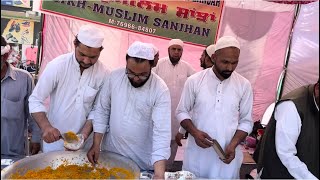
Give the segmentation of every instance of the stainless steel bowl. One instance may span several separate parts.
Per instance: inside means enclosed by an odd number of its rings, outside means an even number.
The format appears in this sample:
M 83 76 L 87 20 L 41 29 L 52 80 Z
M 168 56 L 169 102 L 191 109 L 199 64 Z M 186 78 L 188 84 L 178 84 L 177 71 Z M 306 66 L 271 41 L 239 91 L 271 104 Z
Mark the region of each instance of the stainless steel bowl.
M 42 169 L 48 166 L 50 166 L 54 169 L 61 165 L 66 163 L 71 164 L 80 165 L 87 164 L 91 164 L 88 160 L 86 155 L 87 151 L 58 151 L 54 152 L 44 153 L 24 158 L 3 169 L 1 172 L 1 179 L 7 179 L 13 174 L 17 172 L 21 172 L 22 174 L 29 170 L 34 169 Z M 136 179 L 139 179 L 140 175 L 140 170 L 137 164 L 130 159 L 118 154 L 110 152 L 102 151 L 100 154 L 98 162 L 99 167 L 103 167 L 109 169 L 113 167 L 117 167 L 124 168 L 133 172 Z

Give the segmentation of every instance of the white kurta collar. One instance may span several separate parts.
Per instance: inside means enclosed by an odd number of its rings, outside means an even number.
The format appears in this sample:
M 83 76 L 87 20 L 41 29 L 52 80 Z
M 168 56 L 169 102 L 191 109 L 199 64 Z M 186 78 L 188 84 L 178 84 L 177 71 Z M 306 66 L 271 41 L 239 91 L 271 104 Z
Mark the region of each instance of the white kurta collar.
M 75 56 L 75 52 L 73 53 L 71 59 L 72 57 L 72 62 L 73 66 L 77 68 L 77 70 L 81 71 L 80 70 L 80 65 L 77 60 Z
M 176 65 L 173 65 L 171 61 L 170 60 L 169 56 L 168 55 L 167 62 L 170 66 L 175 67 L 179 65 L 181 63 L 179 62 L 183 60 L 180 58 L 180 59 Z
M 217 76 L 213 70 L 213 68 L 208 69 L 210 70 L 210 74 L 213 75 L 211 76 L 221 83 L 228 81 L 230 81 L 230 80 L 235 72 L 236 71 L 233 71 L 230 77 L 221 81 Z

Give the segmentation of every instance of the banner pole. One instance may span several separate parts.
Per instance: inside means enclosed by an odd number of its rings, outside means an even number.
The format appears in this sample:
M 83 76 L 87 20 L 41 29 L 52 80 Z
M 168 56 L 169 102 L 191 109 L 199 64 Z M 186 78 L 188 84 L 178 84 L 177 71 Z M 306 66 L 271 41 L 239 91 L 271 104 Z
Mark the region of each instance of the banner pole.
M 38 47 L 37 56 L 36 67 L 34 83 L 36 84 L 38 80 L 39 69 L 42 61 L 42 48 L 43 34 L 44 18 L 45 15 L 42 12 L 41 15 L 40 22 L 41 26 L 40 30 L 38 34 Z
M 288 64 L 290 56 L 292 43 L 293 31 L 295 25 L 297 20 L 297 18 L 299 14 L 301 6 L 300 4 L 296 4 L 295 7 L 295 9 L 293 21 L 291 28 L 291 33 L 290 31 L 289 38 L 286 53 L 285 60 L 284 64 L 283 71 L 280 76 L 279 78 L 276 97 L 276 103 L 282 96 L 283 90 L 283 86 L 285 82 L 287 71 Z

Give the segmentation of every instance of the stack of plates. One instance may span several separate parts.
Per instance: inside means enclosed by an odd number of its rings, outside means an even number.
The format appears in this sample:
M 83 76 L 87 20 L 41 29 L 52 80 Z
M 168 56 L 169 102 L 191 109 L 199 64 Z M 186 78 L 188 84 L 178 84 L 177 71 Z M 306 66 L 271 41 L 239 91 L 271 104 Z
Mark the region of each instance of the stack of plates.
M 195 175 L 192 173 L 188 171 L 178 171 L 176 172 L 165 172 L 165 179 L 168 180 L 183 180 L 196 179 Z M 145 171 L 140 173 L 140 179 L 149 179 L 149 180 L 153 179 L 153 174 L 154 173 Z
M 165 175 L 165 179 L 170 180 L 183 180 L 194 179 L 196 178 L 194 174 L 188 171 L 179 171 L 175 172 L 166 172 Z

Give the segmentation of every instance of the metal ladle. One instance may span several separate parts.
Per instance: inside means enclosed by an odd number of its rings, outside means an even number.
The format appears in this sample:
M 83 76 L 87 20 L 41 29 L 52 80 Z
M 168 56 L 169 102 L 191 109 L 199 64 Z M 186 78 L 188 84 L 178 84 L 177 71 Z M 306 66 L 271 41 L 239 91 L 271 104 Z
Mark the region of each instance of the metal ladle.
M 64 134 L 61 134 L 61 136 L 64 141 L 64 147 L 70 150 L 71 150 L 75 151 L 80 149 L 83 146 L 84 142 L 84 136 L 81 134 L 77 134 L 78 140 L 71 139 L 67 137 L 65 132 Z
M 78 141 L 80 139 L 77 137 L 77 139 L 76 139 L 72 137 L 70 137 L 70 134 L 72 134 L 72 136 L 77 136 L 74 132 L 69 132 L 61 134 L 61 138 L 65 141 L 69 143 L 73 143 Z

